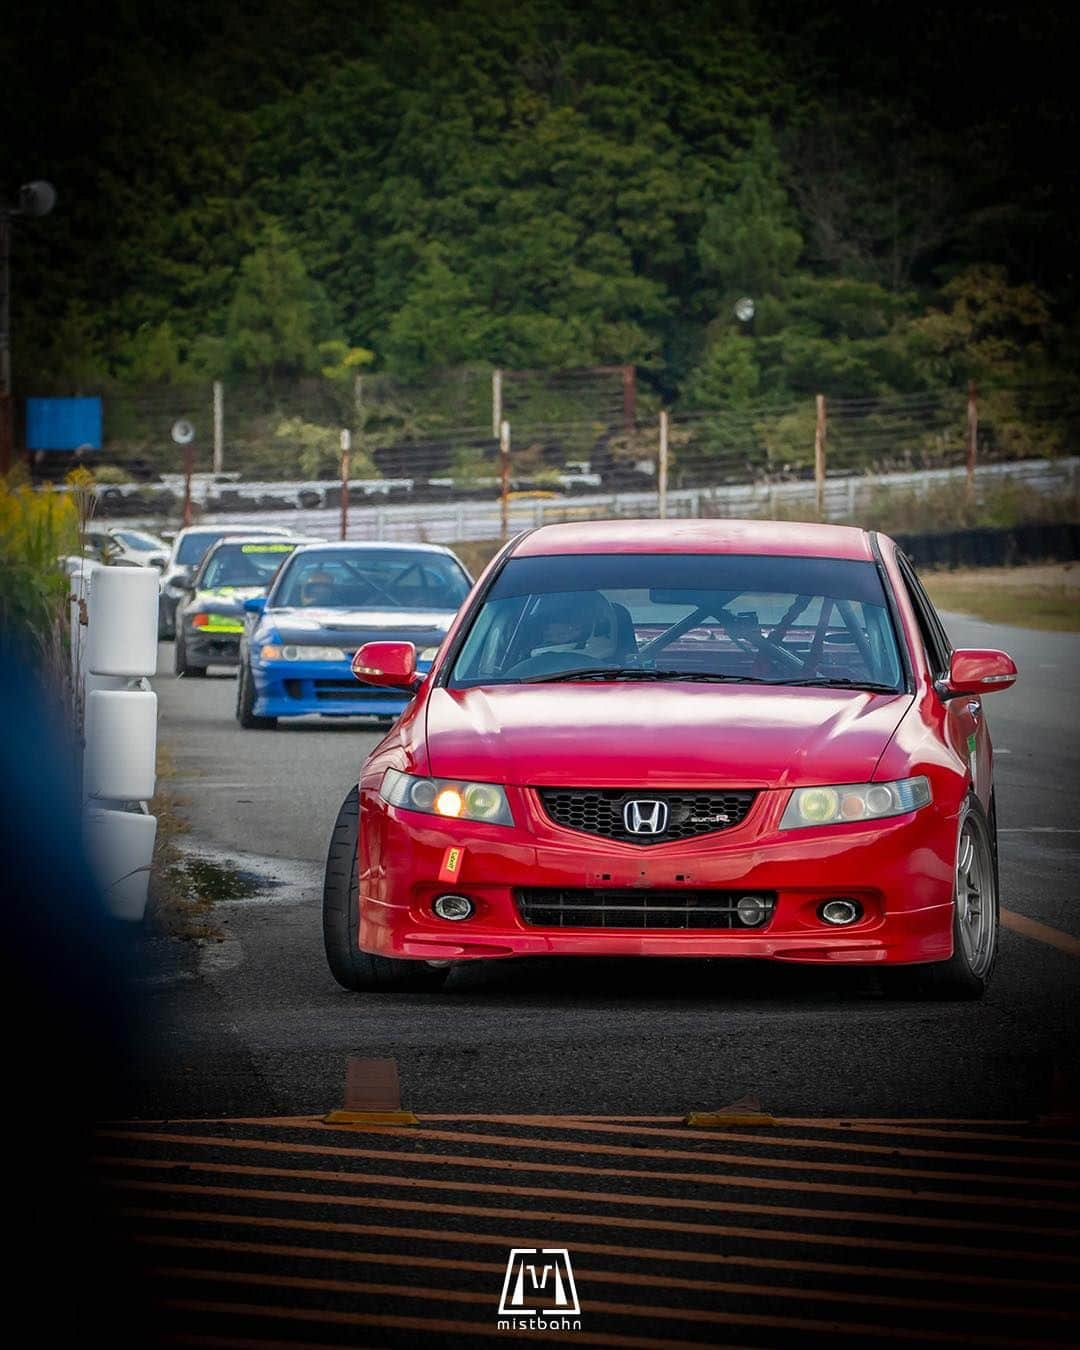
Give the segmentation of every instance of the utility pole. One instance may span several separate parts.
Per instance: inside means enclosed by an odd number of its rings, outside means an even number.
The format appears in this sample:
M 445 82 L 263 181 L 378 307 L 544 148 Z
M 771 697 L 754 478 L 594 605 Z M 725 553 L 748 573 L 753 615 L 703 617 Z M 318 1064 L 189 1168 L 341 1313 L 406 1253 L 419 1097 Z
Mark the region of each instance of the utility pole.
M 658 491 L 658 518 L 667 519 L 668 463 L 669 416 L 667 410 L 662 410 L 659 415 L 659 447 L 657 481 Z
M 819 394 L 815 396 L 816 408 L 815 443 L 815 473 L 816 507 L 817 518 L 821 520 L 823 516 L 826 466 L 826 435 L 827 429 L 826 400 L 824 395 Z
M 624 429 L 628 435 L 632 434 L 635 428 L 636 420 L 636 367 L 632 364 L 624 364 L 621 368 L 622 382 Z
M 15 216 L 41 217 L 49 213 L 55 204 L 56 192 L 51 184 L 41 179 L 23 185 L 20 189 L 18 206 L 10 206 L 0 203 L 0 475 L 11 469 L 14 455 L 14 408 L 12 396 L 10 346 L 10 268 L 12 220 Z
M 503 418 L 503 392 L 502 388 L 503 374 L 501 369 L 494 369 L 492 373 L 492 437 L 498 439 Z
M 351 434 L 348 429 L 342 429 L 340 435 L 341 456 L 340 461 L 340 478 L 341 482 L 340 497 L 340 540 L 347 540 L 348 522 Z
M 216 379 L 213 383 L 213 474 L 218 475 L 223 472 L 224 434 L 224 386 L 222 381 Z
M 978 423 L 978 409 L 976 383 L 971 379 L 967 388 L 966 483 L 969 500 L 973 501 L 975 494 L 975 475 L 977 455 Z
M 510 452 L 510 422 L 504 419 L 500 424 L 499 432 L 500 448 L 500 497 L 501 537 L 504 542 L 508 539 L 509 527 Z

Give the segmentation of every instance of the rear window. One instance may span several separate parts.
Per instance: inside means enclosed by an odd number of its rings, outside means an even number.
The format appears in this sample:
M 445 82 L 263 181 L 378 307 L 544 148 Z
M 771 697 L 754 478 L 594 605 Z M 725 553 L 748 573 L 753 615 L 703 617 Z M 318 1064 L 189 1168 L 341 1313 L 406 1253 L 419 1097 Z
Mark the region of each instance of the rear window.
M 454 687 L 514 682 L 593 667 L 672 671 L 692 678 L 714 676 L 723 680 L 871 684 L 898 690 L 902 687 L 902 666 L 881 580 L 873 562 L 732 555 L 608 555 L 514 558 L 504 567 L 473 623 L 451 673 Z
M 221 544 L 207 560 L 198 584 L 203 589 L 216 589 L 224 587 L 267 587 L 283 561 L 297 547 L 294 542 L 272 541 Z

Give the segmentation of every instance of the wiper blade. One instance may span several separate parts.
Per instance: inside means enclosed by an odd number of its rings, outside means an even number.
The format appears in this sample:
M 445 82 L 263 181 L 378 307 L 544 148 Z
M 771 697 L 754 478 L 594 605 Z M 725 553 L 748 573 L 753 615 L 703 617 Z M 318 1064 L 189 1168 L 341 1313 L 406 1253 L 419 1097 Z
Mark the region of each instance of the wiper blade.
M 845 677 L 818 677 L 814 678 L 783 680 L 774 683 L 792 686 L 803 687 L 834 687 L 855 689 L 863 691 L 896 694 L 902 692 L 895 687 L 886 684 L 852 679 Z
M 741 676 L 701 672 L 635 667 L 585 667 L 523 677 L 521 683 L 536 683 L 590 680 L 615 680 L 655 682 L 670 681 L 717 683 L 743 683 L 770 684 L 776 682 L 747 675 Z

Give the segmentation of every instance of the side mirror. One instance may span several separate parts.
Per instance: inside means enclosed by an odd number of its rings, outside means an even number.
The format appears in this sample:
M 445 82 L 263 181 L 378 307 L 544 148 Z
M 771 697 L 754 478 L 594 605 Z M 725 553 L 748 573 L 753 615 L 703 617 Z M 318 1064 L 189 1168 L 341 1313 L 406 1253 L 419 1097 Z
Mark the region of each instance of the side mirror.
M 945 680 L 938 682 L 938 692 L 944 700 L 964 695 L 983 695 L 1006 689 L 1013 685 L 1018 675 L 1016 664 L 1009 655 L 1001 651 L 990 649 L 957 649 L 952 654 L 949 671 Z
M 245 612 L 258 615 L 264 612 L 266 605 L 266 595 L 258 595 L 245 598 L 243 602 L 243 609 Z
M 358 680 L 374 686 L 412 690 L 418 687 L 423 678 L 416 670 L 416 646 L 410 642 L 377 641 L 364 644 L 357 650 L 351 664 L 352 673 Z

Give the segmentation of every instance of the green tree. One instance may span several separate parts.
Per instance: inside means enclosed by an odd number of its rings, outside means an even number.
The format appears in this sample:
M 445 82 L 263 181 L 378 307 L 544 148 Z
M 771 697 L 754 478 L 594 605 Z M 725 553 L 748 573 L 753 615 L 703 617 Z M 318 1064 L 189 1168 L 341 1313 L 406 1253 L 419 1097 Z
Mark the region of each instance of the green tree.
M 323 288 L 311 278 L 297 249 L 290 244 L 281 228 L 273 225 L 266 230 L 258 246 L 242 261 L 237 286 L 227 311 L 224 328 L 225 355 L 232 371 L 256 373 L 268 381 L 318 371 L 322 360 L 319 343 L 331 337 L 329 305 Z
M 749 148 L 734 160 L 731 170 L 739 186 L 708 208 L 698 244 L 702 266 L 726 298 L 744 294 L 754 297 L 783 293 L 802 251 L 803 243 L 783 180 L 782 163 L 767 121 L 757 120 Z

